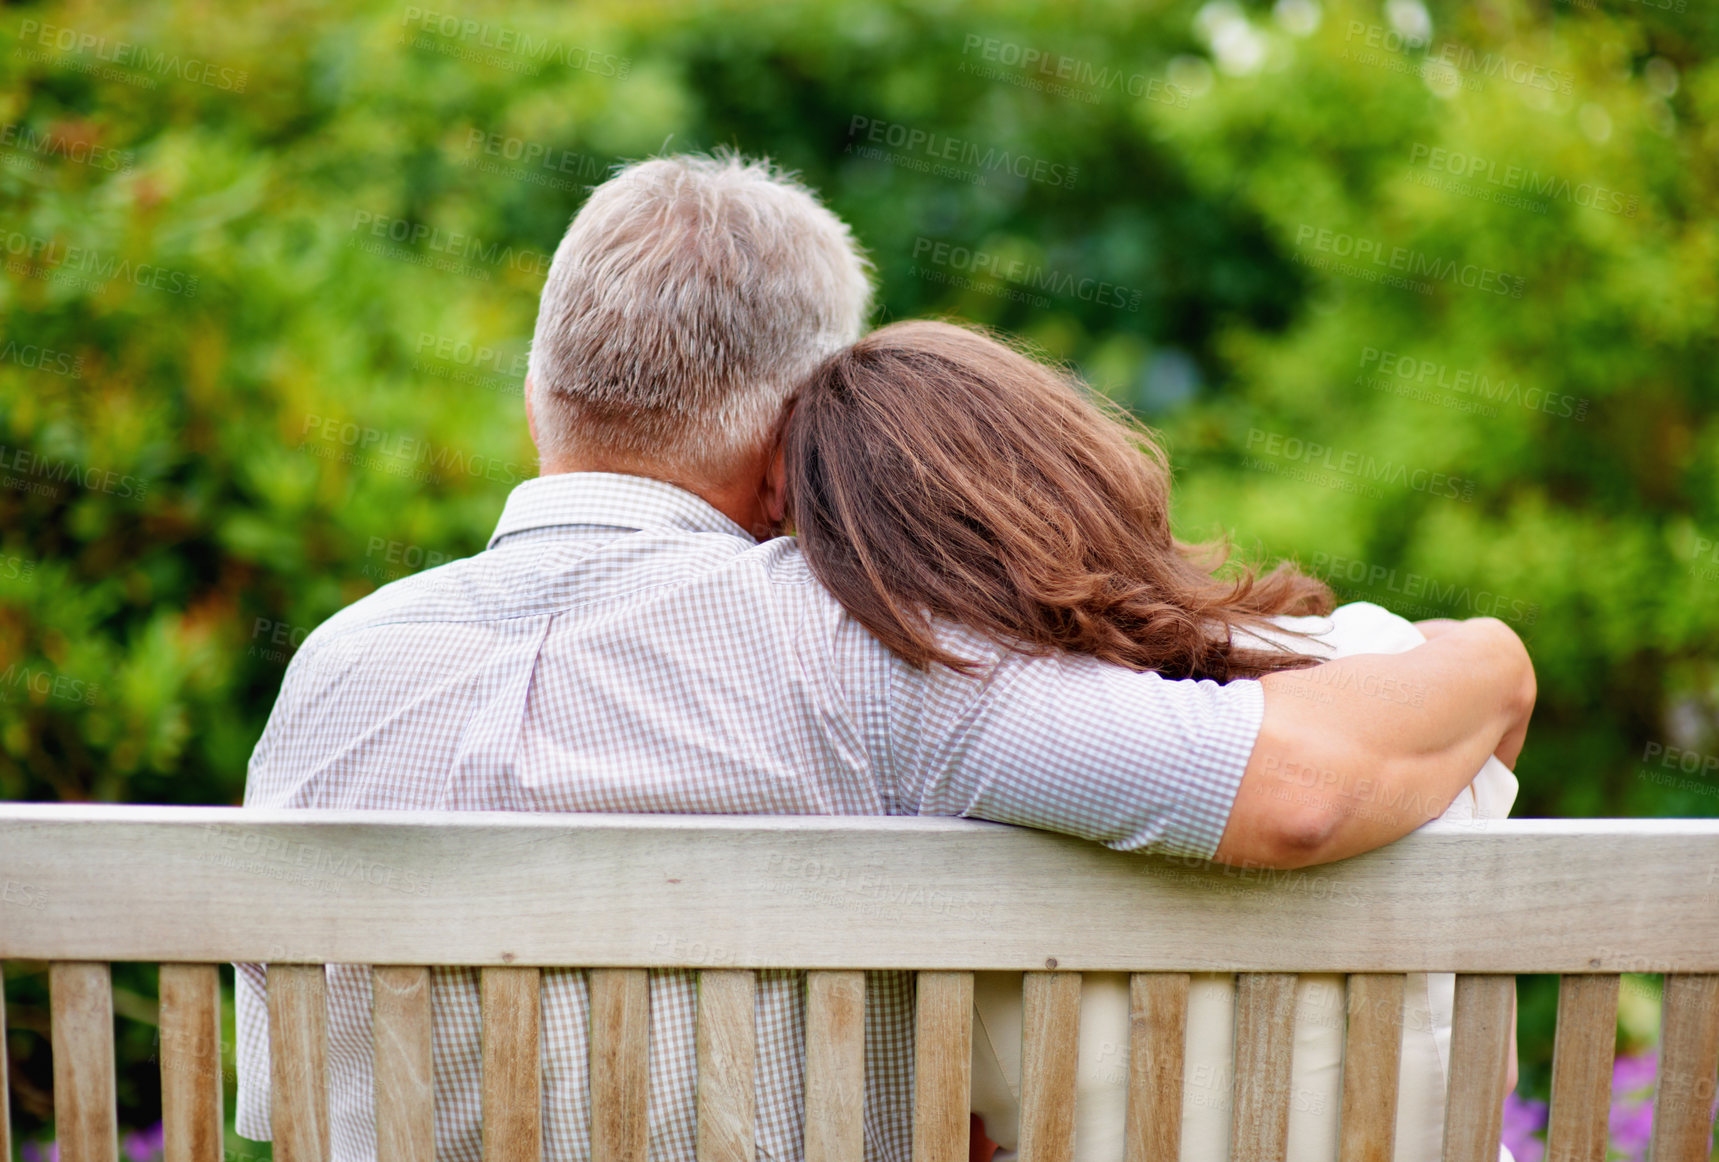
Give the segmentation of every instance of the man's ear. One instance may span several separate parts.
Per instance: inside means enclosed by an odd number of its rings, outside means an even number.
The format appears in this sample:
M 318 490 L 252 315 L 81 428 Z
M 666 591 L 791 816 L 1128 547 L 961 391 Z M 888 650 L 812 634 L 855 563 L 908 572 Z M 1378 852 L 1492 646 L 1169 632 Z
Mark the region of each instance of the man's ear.
M 541 445 L 539 441 L 534 411 L 533 398 L 534 394 L 532 380 L 528 373 L 524 381 L 524 401 L 529 433 L 533 443 L 538 449 L 541 457 Z

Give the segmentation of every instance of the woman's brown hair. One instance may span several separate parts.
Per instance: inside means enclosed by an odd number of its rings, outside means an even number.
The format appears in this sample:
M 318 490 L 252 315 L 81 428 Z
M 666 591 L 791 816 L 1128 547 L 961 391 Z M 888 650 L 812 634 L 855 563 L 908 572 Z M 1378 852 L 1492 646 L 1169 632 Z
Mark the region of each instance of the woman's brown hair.
M 1260 629 L 1271 615 L 1329 613 L 1333 598 L 1327 586 L 1285 563 L 1267 574 L 1246 568 L 1215 576 L 1228 557 L 1227 544 L 1180 544 L 1170 531 L 1168 460 L 1151 435 L 1116 406 L 1099 403 L 1075 380 L 983 333 L 946 323 L 910 320 L 881 328 L 825 361 L 802 387 L 785 432 L 787 515 L 814 573 L 854 618 L 897 655 L 919 669 L 938 663 L 969 672 L 975 664 L 940 645 L 936 619 L 961 623 L 1007 648 L 1036 653 L 1067 651 L 1170 677 L 1230 680 L 1306 665 L 1316 659 L 1290 651 L 1231 645 L 1231 629 Z

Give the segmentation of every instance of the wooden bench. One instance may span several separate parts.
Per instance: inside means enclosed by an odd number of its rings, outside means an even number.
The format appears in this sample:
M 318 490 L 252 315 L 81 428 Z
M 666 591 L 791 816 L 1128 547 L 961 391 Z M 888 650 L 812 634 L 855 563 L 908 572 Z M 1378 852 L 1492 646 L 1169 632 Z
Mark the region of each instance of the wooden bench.
M 953 819 L 245 811 L 228 809 L 0 804 L 0 957 L 50 961 L 56 1124 L 64 1162 L 117 1157 L 110 961 L 160 961 L 163 1102 L 168 1162 L 217 1162 L 222 1144 L 219 962 L 268 961 L 275 1157 L 290 1162 L 328 1157 L 322 962 L 374 965 L 377 1131 L 386 1162 L 432 1158 L 428 965 L 482 966 L 484 1157 L 505 1162 L 538 1158 L 538 991 L 540 966 L 591 966 L 593 1158 L 644 1162 L 647 966 L 701 968 L 700 1060 L 749 1061 L 754 968 L 807 969 L 807 1162 L 858 1162 L 861 1154 L 863 968 L 919 972 L 913 1146 L 916 1162 L 966 1159 L 973 970 L 1026 972 L 1021 1160 L 1067 1162 L 1072 1153 L 1074 1062 L 1082 971 L 1133 972 L 1127 1124 L 1129 1162 L 1176 1158 L 1188 972 L 1237 972 L 1232 1158 L 1245 1162 L 1281 1159 L 1290 1101 L 1290 1034 L 1295 973 L 1350 973 L 1341 1123 L 1343 1161 L 1389 1159 L 1405 971 L 1458 972 L 1445 1159 L 1496 1162 L 1514 973 L 1561 973 L 1547 1159 L 1604 1159 L 1619 972 L 1666 972 L 1654 1145 L 1654 1162 L 1707 1162 L 1719 1051 L 1719 820 L 1604 820 L 1439 824 L 1367 856 L 1299 872 L 1240 871 L 1192 861 L 1123 854 L 1057 835 Z M 698 1111 L 700 1160 L 752 1158 L 750 1068 L 700 1069 Z

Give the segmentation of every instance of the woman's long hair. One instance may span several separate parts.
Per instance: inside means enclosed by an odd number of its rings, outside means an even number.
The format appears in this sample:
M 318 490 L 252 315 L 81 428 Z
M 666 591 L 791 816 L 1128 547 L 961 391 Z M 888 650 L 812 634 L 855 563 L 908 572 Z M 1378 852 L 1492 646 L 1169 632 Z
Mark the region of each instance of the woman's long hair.
M 813 571 L 851 615 L 898 656 L 919 669 L 937 662 L 968 673 L 975 665 L 939 644 L 936 618 L 963 624 L 1008 648 L 1040 654 L 1063 650 L 1170 677 L 1230 680 L 1311 664 L 1316 659 L 1284 649 L 1232 646 L 1230 630 L 1261 628 L 1270 615 L 1329 613 L 1333 598 L 1327 586 L 1286 564 L 1264 574 L 1245 568 L 1214 577 L 1229 555 L 1227 544 L 1179 544 L 1170 530 L 1170 474 L 1164 452 L 1123 410 L 1095 402 L 1078 382 L 983 333 L 946 323 L 913 320 L 881 328 L 825 361 L 803 386 L 785 430 L 787 516 Z

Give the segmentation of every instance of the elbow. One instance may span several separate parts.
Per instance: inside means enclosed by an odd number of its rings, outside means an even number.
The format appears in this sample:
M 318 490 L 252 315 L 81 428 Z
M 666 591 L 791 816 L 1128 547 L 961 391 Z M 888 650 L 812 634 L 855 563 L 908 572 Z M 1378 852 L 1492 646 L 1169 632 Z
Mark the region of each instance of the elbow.
M 1277 819 L 1267 839 L 1269 866 L 1275 870 L 1292 870 L 1327 862 L 1340 857 L 1338 840 L 1342 830 L 1342 813 L 1329 801 L 1306 805 Z
M 1317 801 L 1301 802 L 1291 805 L 1278 801 L 1267 810 L 1248 810 L 1234 817 L 1214 857 L 1215 862 L 1253 869 L 1293 870 L 1329 861 L 1339 856 L 1341 814 L 1329 804 Z

